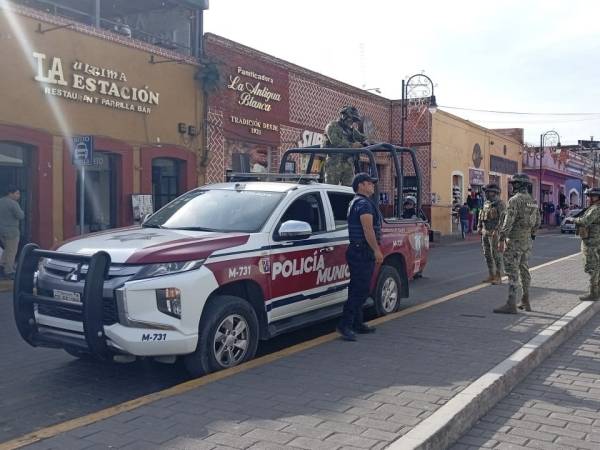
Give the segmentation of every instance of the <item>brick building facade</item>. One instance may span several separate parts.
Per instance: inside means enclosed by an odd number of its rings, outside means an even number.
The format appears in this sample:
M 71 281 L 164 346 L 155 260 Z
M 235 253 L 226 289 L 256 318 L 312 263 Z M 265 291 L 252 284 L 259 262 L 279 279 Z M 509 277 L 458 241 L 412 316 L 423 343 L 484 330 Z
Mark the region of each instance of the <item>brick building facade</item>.
M 282 153 L 289 148 L 322 144 L 323 131 L 328 122 L 338 118 L 340 109 L 348 104 L 357 107 L 363 119 L 364 131 L 370 141 L 399 143 L 400 104 L 351 86 L 213 34 L 206 34 L 204 47 L 207 59 L 217 64 L 221 76 L 219 88 L 208 97 L 207 148 L 208 158 L 206 182 L 222 182 L 228 169 L 258 171 L 277 171 Z M 405 131 L 407 144 L 416 147 L 422 176 L 423 198 L 428 198 L 429 172 L 429 145 L 427 137 L 430 132 L 431 117 L 426 107 L 409 107 Z M 388 180 L 379 188 L 389 202 L 392 197 L 390 162 L 383 157 L 377 161 L 382 180 Z M 412 164 L 408 160 L 406 166 L 408 175 Z
M 218 89 L 208 96 L 207 147 L 207 161 L 206 182 L 222 182 L 228 169 L 247 171 L 277 171 L 282 153 L 289 148 L 320 144 L 326 124 L 339 116 L 339 110 L 346 105 L 356 106 L 363 117 L 365 135 L 373 142 L 387 142 L 397 145 L 401 143 L 402 101 L 383 98 L 213 34 L 206 34 L 204 44 L 207 59 L 216 64 L 221 76 Z M 421 199 L 422 207 L 434 230 L 447 234 L 452 232 L 451 214 L 457 180 L 462 180 L 460 202 L 491 180 L 503 184 L 506 190 L 508 177 L 520 167 L 522 144 L 522 130 L 489 130 L 460 118 L 441 111 L 432 115 L 427 108 L 427 101 L 407 101 L 404 125 L 405 146 L 415 149 L 421 180 Z M 381 179 L 388 182 L 380 184 L 384 213 L 393 209 L 392 200 L 394 196 L 390 162 L 381 157 L 377 162 Z M 472 162 L 474 145 L 480 150 L 481 161 L 476 165 Z M 414 175 L 412 163 L 405 157 L 405 176 Z M 477 173 L 480 184 L 471 179 L 470 172 Z

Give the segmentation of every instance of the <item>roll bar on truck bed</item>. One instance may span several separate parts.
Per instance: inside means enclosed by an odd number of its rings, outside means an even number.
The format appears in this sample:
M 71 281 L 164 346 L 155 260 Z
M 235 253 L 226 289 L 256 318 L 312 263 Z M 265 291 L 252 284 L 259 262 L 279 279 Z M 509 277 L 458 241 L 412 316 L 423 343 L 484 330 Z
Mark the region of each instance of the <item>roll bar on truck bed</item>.
M 295 160 L 294 156 L 308 156 L 306 167 L 300 169 L 307 175 L 314 174 L 315 159 L 323 159 L 329 156 L 342 154 L 349 157 L 353 157 L 355 173 L 361 172 L 360 162 L 366 158 L 368 162 L 368 172 L 373 177 L 381 181 L 377 166 L 377 156 L 387 156 L 392 163 L 392 179 L 388 185 L 393 186 L 394 196 L 394 217 L 400 217 L 404 193 L 414 193 L 417 200 L 417 210 L 421 210 L 421 178 L 415 150 L 407 147 L 400 147 L 385 143 L 379 143 L 360 148 L 323 148 L 315 146 L 300 148 L 292 148 L 285 151 L 281 159 L 279 173 L 289 173 L 288 164 Z M 405 156 L 409 158 L 414 174 L 407 178 L 405 173 Z M 379 201 L 379 182 L 375 193 L 377 201 Z M 410 183 L 406 183 L 407 179 L 410 179 Z

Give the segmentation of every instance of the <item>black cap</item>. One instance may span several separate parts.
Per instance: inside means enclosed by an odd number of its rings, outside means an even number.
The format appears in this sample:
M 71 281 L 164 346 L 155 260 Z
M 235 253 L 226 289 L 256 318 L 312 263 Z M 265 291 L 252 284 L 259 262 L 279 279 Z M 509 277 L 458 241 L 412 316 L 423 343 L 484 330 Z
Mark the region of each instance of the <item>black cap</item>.
M 373 183 L 377 183 L 377 179 L 372 177 L 368 174 L 364 172 L 362 172 L 355 175 L 352 183 L 352 187 L 355 193 L 356 192 L 357 192 L 359 184 L 365 181 L 369 181 Z
M 592 188 L 589 188 L 585 190 L 584 195 L 589 196 L 600 196 L 600 188 L 596 187 Z

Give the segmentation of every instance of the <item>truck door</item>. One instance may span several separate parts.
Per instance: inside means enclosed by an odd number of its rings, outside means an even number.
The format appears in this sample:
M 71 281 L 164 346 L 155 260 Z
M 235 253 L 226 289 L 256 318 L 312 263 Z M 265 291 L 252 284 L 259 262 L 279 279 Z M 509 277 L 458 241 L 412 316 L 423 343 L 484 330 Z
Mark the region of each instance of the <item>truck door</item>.
M 293 200 L 284 211 L 277 222 L 271 234 L 270 250 L 271 274 L 271 298 L 266 302 L 270 322 L 305 312 L 322 306 L 324 298 L 327 298 L 330 284 L 324 280 L 328 268 L 332 266 L 333 249 L 330 240 L 323 201 L 320 191 L 316 190 L 301 195 Z M 312 231 L 310 237 L 304 239 L 286 240 L 278 237 L 278 229 L 285 222 L 290 220 L 301 221 L 310 224 Z
M 337 277 L 332 273 L 333 282 L 339 284 L 343 289 L 339 290 L 334 300 L 336 302 L 344 302 L 347 298 L 347 285 L 349 281 L 349 271 L 346 260 L 346 251 L 349 244 L 347 214 L 349 205 L 354 197 L 354 193 L 330 190 L 326 190 L 326 194 L 330 207 L 332 220 L 330 234 L 334 240 L 332 244 L 333 252 L 331 259 L 334 267 L 344 267 L 343 274 Z

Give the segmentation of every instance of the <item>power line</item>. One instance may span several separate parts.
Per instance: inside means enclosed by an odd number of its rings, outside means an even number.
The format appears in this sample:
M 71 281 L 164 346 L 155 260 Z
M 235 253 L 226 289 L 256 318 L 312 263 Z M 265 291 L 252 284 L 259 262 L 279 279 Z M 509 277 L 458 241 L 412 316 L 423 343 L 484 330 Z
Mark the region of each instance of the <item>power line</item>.
M 581 122 L 592 121 L 600 121 L 600 117 L 596 117 L 592 118 L 577 119 L 565 120 L 520 120 L 516 119 L 510 120 L 499 120 L 485 119 L 481 118 L 476 120 L 477 122 L 492 123 L 522 124 L 561 124 Z
M 501 111 L 469 108 L 461 107 L 447 106 L 439 105 L 440 108 L 453 109 L 468 111 L 489 113 L 502 114 L 525 115 L 555 116 L 569 116 L 600 115 L 600 112 L 596 112 L 568 113 L 552 113 L 530 112 Z

